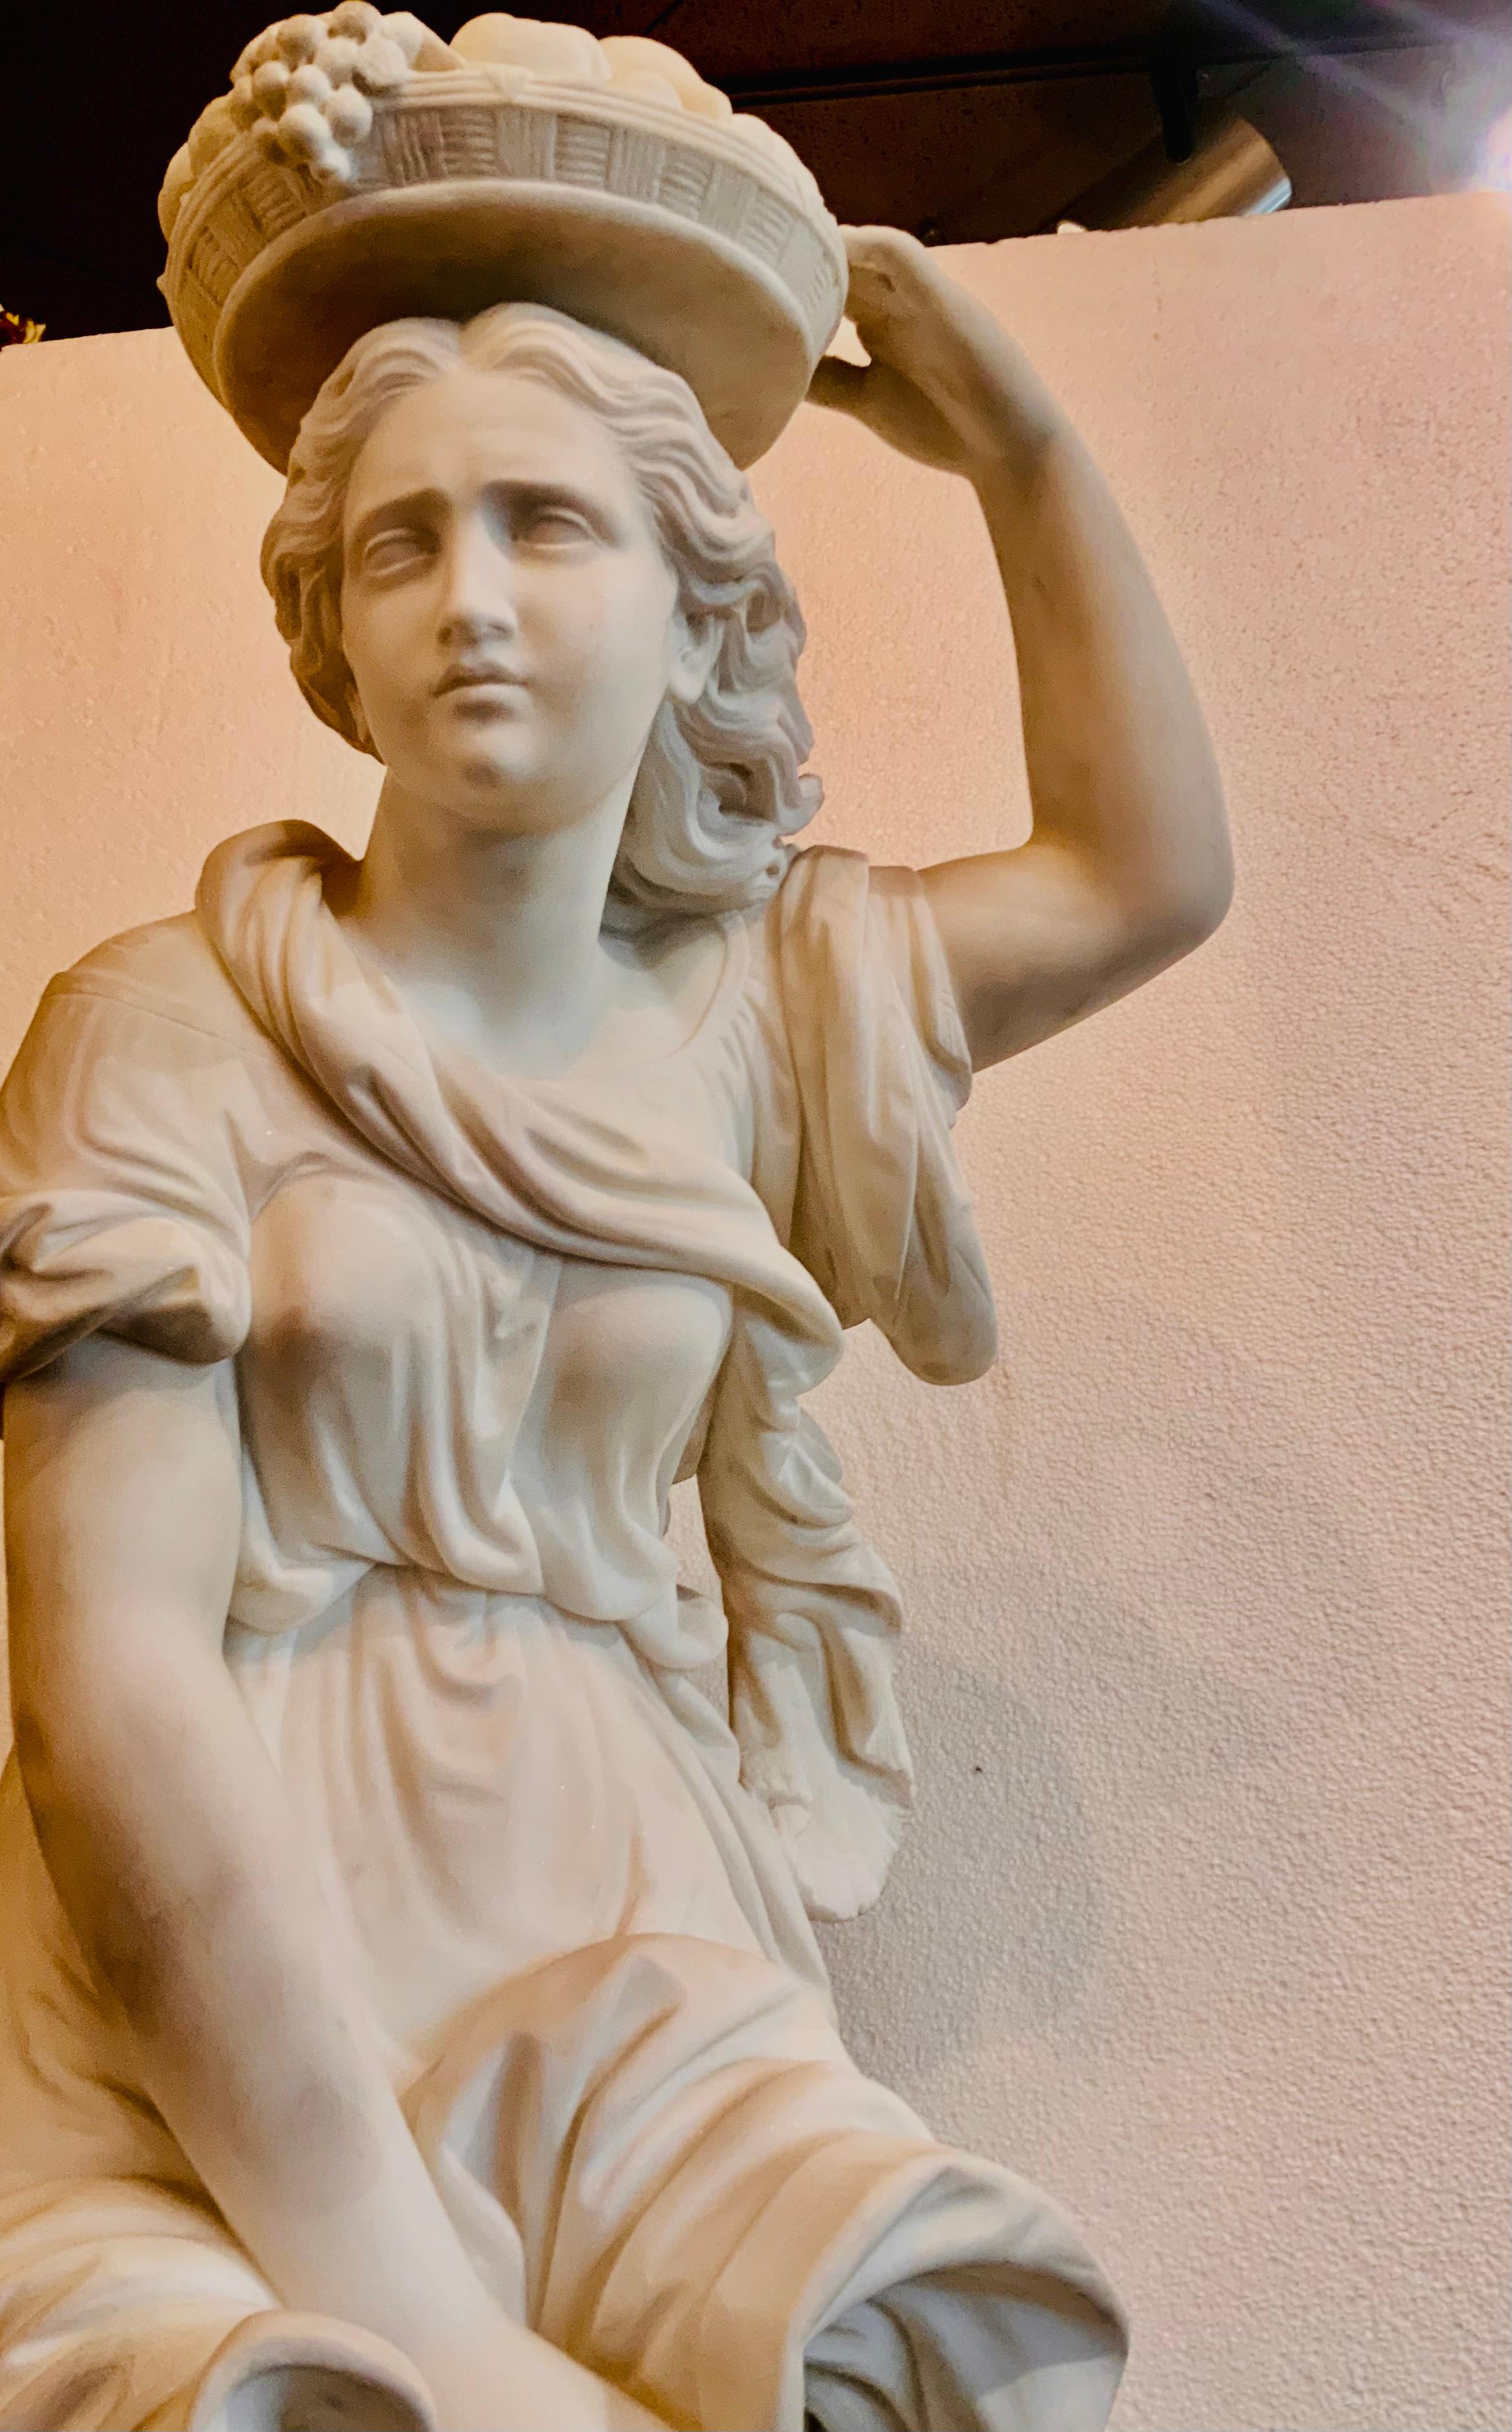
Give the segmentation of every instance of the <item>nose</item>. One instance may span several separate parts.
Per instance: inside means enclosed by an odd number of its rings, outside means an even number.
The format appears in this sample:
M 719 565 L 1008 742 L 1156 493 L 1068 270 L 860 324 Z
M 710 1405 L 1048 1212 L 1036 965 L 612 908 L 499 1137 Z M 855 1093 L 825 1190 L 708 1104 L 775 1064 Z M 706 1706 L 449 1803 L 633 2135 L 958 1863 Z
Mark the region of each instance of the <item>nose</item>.
M 445 549 L 438 619 L 438 639 L 443 649 L 456 650 L 494 638 L 512 638 L 519 627 L 514 587 L 514 568 L 512 554 L 488 529 L 481 516 L 464 516 L 453 525 Z

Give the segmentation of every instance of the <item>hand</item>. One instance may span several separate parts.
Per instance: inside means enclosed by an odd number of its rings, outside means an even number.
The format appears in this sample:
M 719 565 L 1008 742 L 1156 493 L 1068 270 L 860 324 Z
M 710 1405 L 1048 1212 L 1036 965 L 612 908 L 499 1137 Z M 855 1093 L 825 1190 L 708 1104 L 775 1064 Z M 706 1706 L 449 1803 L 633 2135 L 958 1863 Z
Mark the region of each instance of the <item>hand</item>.
M 490 2305 L 466 2330 L 440 2340 L 435 2355 L 411 2356 L 424 2373 L 443 2432 L 668 2432 L 663 2422 L 628 2394 Z
M 1059 410 L 1022 352 L 985 308 L 945 274 L 929 251 L 912 236 L 892 228 L 869 227 L 844 229 L 850 272 L 847 310 L 871 360 L 865 367 L 828 356 L 819 363 L 809 391 L 810 401 L 851 414 L 893 448 L 925 464 L 980 481 L 1006 462 L 1028 457 L 1064 424 Z

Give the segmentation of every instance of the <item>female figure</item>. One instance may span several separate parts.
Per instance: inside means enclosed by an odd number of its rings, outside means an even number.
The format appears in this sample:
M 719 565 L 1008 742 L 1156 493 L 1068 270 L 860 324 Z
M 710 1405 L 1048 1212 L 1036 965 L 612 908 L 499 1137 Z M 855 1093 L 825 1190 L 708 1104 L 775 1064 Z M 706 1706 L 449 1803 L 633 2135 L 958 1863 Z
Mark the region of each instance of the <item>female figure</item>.
M 51 988 L 7 1088 L 0 1136 L 0 1325 L 17 1748 L 4 1800 L 5 1989 L 0 2023 L 0 2425 L 678 2426 L 1091 2432 L 1110 2407 L 1123 2342 L 1116 2301 L 1068 2223 L 1009 2170 L 949 2151 L 845 2056 L 806 1914 L 850 1915 L 878 1889 L 909 1794 L 887 1665 L 896 1605 L 798 1396 L 833 1363 L 842 1325 L 870 1315 L 921 1375 L 974 1375 L 992 1354 L 990 1304 L 947 1134 L 970 1075 L 1134 988 L 1210 934 L 1231 883 L 1223 815 L 1200 714 L 1137 555 L 1095 468 L 1016 347 L 910 239 L 852 231 L 850 307 L 871 366 L 822 364 L 814 396 L 976 488 L 999 556 L 1018 657 L 1035 830 L 1027 845 L 913 874 L 787 842 L 816 804 L 793 674 L 802 626 L 748 491 L 677 376 L 541 307 L 384 326 L 358 343 L 306 416 L 264 566 L 306 695 L 387 772 L 361 863 L 303 826 L 256 830 L 210 857 L 193 915 L 111 941 Z M 680 1591 L 663 1530 L 673 1478 L 697 1472 L 725 1612 Z M 694 1677 L 723 1651 L 729 1622 L 731 1723 Z

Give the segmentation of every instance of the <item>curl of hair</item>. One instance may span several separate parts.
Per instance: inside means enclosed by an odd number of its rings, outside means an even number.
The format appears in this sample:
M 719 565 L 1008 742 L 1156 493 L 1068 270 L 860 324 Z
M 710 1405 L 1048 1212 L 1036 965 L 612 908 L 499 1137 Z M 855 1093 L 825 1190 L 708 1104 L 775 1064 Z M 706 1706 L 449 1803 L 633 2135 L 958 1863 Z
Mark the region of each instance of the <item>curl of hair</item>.
M 772 531 L 685 381 L 617 341 L 544 306 L 512 303 L 490 308 L 465 324 L 418 317 L 389 322 L 360 338 L 324 384 L 304 418 L 290 462 L 287 491 L 265 533 L 260 566 L 296 680 L 317 716 L 357 748 L 375 752 L 341 640 L 342 523 L 346 487 L 361 447 L 389 405 L 412 390 L 464 367 L 537 379 L 595 414 L 614 438 L 635 481 L 678 584 L 679 603 L 690 625 L 714 619 L 720 642 L 703 694 L 689 706 L 666 700 L 657 714 L 633 789 L 606 907 L 606 925 L 623 930 L 673 915 L 712 914 L 755 906 L 771 895 L 789 861 L 789 838 L 812 818 L 822 800 L 819 779 L 802 768 L 813 739 L 795 680 L 806 633 L 794 590 L 775 558 Z

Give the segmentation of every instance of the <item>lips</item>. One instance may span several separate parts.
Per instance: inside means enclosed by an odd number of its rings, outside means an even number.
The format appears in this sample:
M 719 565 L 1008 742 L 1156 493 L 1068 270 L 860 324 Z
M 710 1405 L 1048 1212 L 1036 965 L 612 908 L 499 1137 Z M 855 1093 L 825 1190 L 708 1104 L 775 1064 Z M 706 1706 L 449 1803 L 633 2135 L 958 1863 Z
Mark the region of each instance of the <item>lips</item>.
M 435 688 L 438 696 L 457 691 L 504 687 L 520 688 L 526 681 L 517 673 L 508 668 L 490 665 L 477 664 L 453 668 L 445 675 Z

